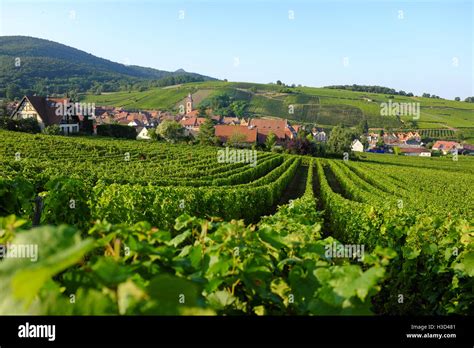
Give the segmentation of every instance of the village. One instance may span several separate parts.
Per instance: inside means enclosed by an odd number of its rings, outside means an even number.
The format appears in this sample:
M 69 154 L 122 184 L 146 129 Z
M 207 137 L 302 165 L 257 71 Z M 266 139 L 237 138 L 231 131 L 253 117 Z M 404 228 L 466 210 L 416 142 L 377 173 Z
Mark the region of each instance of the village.
M 8 108 L 12 120 L 35 119 L 42 131 L 54 126 L 59 129 L 59 133 L 64 135 L 83 134 L 106 135 L 100 132 L 101 127 L 125 126 L 135 130 L 136 134 L 132 132 L 133 137 L 139 140 L 151 140 L 153 133 L 160 124 L 167 121 L 175 122 L 181 126 L 182 135 L 188 139 L 197 139 L 202 125 L 209 119 L 213 122 L 215 136 L 223 146 L 238 143 L 239 147 L 265 146 L 267 139 L 271 133 L 275 148 L 283 148 L 288 142 L 298 140 L 299 134 L 303 134 L 306 140 L 323 145 L 329 140 L 331 130 L 323 127 L 302 125 L 280 118 L 268 118 L 234 117 L 215 115 L 209 110 L 204 113 L 196 108 L 190 93 L 180 106 L 180 112 L 153 110 L 127 110 L 121 107 L 86 105 L 76 108 L 82 103 L 74 103 L 68 98 L 53 98 L 34 96 L 25 96 L 18 102 L 10 104 Z M 350 146 L 351 152 L 364 152 L 385 153 L 409 156 L 431 157 L 435 153 L 439 155 L 458 154 L 474 154 L 474 146 L 446 140 L 436 140 L 430 144 L 425 144 L 418 131 L 393 132 L 371 129 L 353 138 Z

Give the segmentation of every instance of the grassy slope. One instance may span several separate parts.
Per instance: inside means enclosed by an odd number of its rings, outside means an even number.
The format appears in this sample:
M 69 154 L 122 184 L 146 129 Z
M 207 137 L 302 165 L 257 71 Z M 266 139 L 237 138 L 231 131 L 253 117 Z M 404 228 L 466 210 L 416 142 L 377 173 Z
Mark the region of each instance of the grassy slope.
M 394 117 L 380 116 L 380 103 L 389 101 L 388 95 L 321 88 L 302 87 L 293 89 L 298 93 L 290 94 L 280 93 L 280 87 L 275 85 L 233 82 L 211 81 L 206 82 L 159 88 L 142 92 L 119 92 L 97 96 L 91 95 L 85 96 L 84 101 L 89 102 L 94 102 L 99 105 L 111 105 L 141 109 L 161 109 L 172 110 L 185 98 L 188 93 L 193 93 L 196 104 L 206 98 L 224 91 L 239 99 L 250 101 L 250 111 L 260 116 L 272 116 L 283 117 L 303 122 L 315 123 L 330 126 L 340 123 L 354 126 L 363 116 L 367 118 L 371 127 L 398 127 L 399 123 Z M 418 123 L 420 128 L 453 128 L 474 127 L 474 104 L 470 103 L 415 97 L 409 97 L 395 96 L 392 102 L 419 102 L 421 107 L 421 115 Z M 294 106 L 294 114 L 289 113 L 290 104 Z M 411 117 L 402 115 L 402 120 L 409 121 Z M 372 99 L 368 101 L 363 98 Z

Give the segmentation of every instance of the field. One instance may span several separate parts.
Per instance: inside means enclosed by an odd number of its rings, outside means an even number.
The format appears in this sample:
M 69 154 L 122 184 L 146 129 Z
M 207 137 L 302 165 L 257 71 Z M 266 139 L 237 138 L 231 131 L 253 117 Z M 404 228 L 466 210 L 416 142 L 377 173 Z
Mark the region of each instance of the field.
M 12 250 L 18 245 L 36 245 L 40 254 L 36 261 L 23 258 L 6 258 L 0 262 L 0 314 L 153 315 L 271 315 L 472 314 L 474 301 L 473 187 L 474 159 L 460 155 L 457 161 L 450 158 L 413 158 L 365 154 L 347 161 L 257 152 L 254 162 L 222 161 L 224 148 L 92 138 L 33 135 L 0 131 L 0 242 Z
M 380 116 L 380 104 L 389 102 L 406 103 L 420 102 L 420 117 L 417 122 L 420 129 L 459 129 L 469 127 L 474 127 L 474 104 L 470 103 L 428 98 L 396 96 L 389 100 L 389 95 L 323 88 L 299 87 L 291 89 L 292 93 L 281 93 L 282 86 L 266 84 L 212 81 L 213 82 L 193 83 L 163 88 L 158 88 L 142 92 L 120 92 L 101 95 L 87 95 L 82 99 L 87 102 L 94 102 L 100 105 L 107 105 L 120 106 L 132 109 L 159 109 L 174 110 L 188 93 L 193 93 L 197 102 L 196 105 L 207 97 L 224 92 L 239 100 L 244 100 L 250 103 L 249 112 L 258 117 L 273 116 L 285 118 L 299 122 L 312 123 L 330 127 L 341 123 L 351 126 L 355 125 L 363 118 L 367 119 L 370 127 L 400 128 L 404 125 L 393 116 Z M 401 120 L 408 123 L 412 116 L 401 115 Z M 294 113 L 289 113 L 289 105 L 294 106 Z

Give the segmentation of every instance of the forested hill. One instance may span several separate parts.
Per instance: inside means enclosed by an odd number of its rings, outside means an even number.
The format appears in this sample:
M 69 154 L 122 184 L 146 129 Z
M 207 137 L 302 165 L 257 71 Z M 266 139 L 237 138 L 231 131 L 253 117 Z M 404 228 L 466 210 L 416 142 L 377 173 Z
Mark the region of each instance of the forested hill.
M 187 72 L 182 69 L 172 72 L 137 66 L 130 66 L 110 61 L 62 44 L 47 40 L 30 37 L 18 36 L 0 36 L 0 91 L 1 97 L 6 96 L 7 90 L 14 95 L 38 93 L 38 94 L 75 92 L 97 92 L 116 91 L 128 89 L 137 89 L 149 87 L 161 87 L 181 83 L 206 81 L 215 79 L 207 76 Z

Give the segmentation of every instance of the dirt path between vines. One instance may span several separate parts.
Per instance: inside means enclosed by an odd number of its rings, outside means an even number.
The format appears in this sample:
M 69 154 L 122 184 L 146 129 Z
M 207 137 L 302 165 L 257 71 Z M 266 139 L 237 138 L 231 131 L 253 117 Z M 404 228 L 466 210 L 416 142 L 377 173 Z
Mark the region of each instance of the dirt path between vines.
M 349 199 L 345 194 L 339 182 L 332 171 L 328 166 L 324 166 L 324 173 L 329 185 L 334 192 L 339 194 L 344 197 L 344 198 Z
M 286 188 L 279 200 L 278 205 L 284 205 L 289 203 L 289 201 L 300 197 L 303 195 L 305 190 L 308 172 L 308 167 L 300 165 L 293 178 L 293 179 Z
M 313 174 L 313 190 L 315 197 L 317 201 L 317 209 L 320 211 L 324 211 L 323 220 L 322 233 L 322 237 L 325 238 L 334 235 L 330 222 L 328 213 L 325 209 L 321 195 L 321 191 L 319 181 L 318 172 L 318 168 L 319 167 L 315 166 Z

